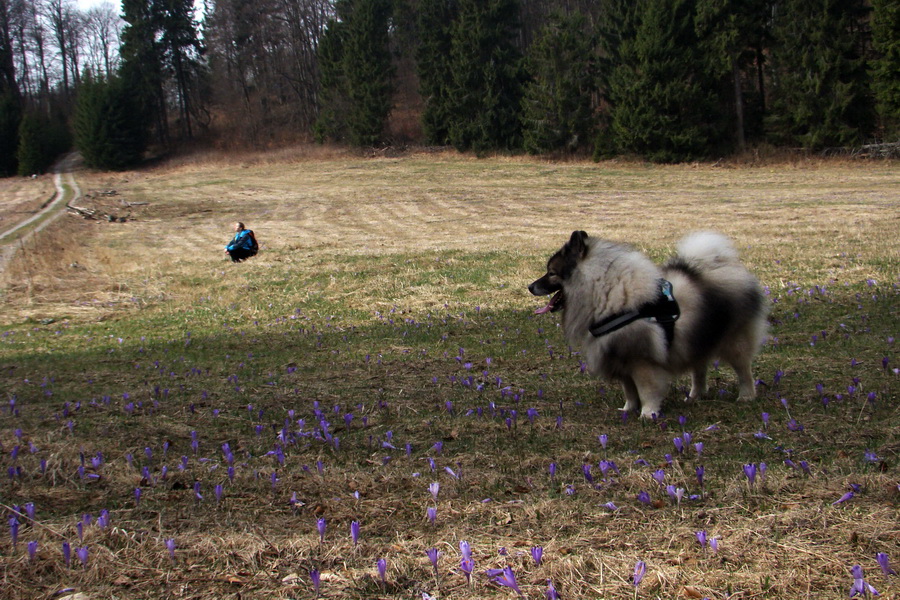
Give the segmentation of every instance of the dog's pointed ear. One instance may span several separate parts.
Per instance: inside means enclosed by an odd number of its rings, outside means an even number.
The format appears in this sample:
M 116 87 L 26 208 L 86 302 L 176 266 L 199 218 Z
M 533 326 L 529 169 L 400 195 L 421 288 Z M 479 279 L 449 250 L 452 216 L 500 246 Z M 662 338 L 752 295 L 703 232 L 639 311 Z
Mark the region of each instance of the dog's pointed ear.
M 584 231 L 573 231 L 573 232 L 567 245 L 571 253 L 576 255 L 582 258 L 588 251 L 586 240 L 588 239 L 588 234 Z

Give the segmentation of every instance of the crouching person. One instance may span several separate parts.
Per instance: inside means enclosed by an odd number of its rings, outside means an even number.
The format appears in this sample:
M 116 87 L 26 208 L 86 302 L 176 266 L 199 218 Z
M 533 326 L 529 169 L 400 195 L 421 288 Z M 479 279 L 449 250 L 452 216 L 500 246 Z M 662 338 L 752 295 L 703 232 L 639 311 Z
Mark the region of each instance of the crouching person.
M 228 254 L 233 262 L 240 262 L 250 257 L 254 256 L 258 253 L 259 245 L 252 230 L 246 229 L 242 222 L 237 222 L 234 226 L 235 236 L 225 248 L 225 253 Z

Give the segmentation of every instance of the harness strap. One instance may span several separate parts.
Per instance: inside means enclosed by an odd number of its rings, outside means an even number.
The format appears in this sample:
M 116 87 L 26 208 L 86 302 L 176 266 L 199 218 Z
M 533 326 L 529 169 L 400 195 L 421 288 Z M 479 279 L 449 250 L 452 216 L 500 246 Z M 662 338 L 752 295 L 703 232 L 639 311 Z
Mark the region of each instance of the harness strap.
M 660 289 L 659 294 L 655 300 L 643 305 L 639 309 L 615 314 L 605 318 L 592 325 L 589 330 L 594 337 L 601 337 L 618 330 L 639 319 L 651 319 L 662 327 L 666 335 L 667 345 L 671 345 L 674 338 L 674 325 L 680 314 L 680 309 L 677 302 L 672 293 L 672 286 L 670 282 L 664 279 L 659 280 Z

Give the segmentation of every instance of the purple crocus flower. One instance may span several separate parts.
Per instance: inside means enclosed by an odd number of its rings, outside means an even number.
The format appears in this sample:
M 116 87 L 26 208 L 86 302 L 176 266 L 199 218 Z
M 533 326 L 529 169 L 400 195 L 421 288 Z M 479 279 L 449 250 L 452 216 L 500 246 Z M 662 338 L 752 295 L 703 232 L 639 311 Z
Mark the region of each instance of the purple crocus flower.
M 434 482 L 429 485 L 429 490 L 435 501 L 436 501 L 439 493 L 440 488 L 440 484 L 438 482 Z
M 585 463 L 582 467 L 583 475 L 585 479 L 589 484 L 593 485 L 594 481 L 593 477 L 591 473 L 591 465 Z
M 76 555 L 82 564 L 83 568 L 87 567 L 89 553 L 87 545 L 76 549 Z
M 651 502 L 651 498 L 649 494 L 645 491 L 641 490 L 637 495 L 637 500 L 643 503 L 644 504 L 650 504 Z
M 704 447 L 704 446 L 703 442 L 697 442 L 695 443 L 694 444 L 694 448 L 698 458 L 700 457 L 703 451 Z
M 832 505 L 836 505 L 841 504 L 853 498 L 854 494 L 851 490 L 840 497 L 839 499 L 832 503 Z
M 606 476 L 607 472 L 611 470 L 617 475 L 621 474 L 617 466 L 614 461 L 601 460 L 598 465 L 604 477 Z
M 701 548 L 705 548 L 707 544 L 707 534 L 705 530 L 702 530 L 695 533 L 697 539 L 701 547 Z
M 30 562 L 33 562 L 38 548 L 38 541 L 30 541 L 27 545 L 27 551 Z
M 171 561 L 174 563 L 175 561 L 175 554 L 176 544 L 174 538 L 170 538 L 165 540 L 165 544 Z
M 542 560 L 543 548 L 540 546 L 535 546 L 531 548 L 531 555 L 536 564 L 536 565 L 540 565 Z
M 317 523 L 317 528 L 319 535 L 320 539 L 320 543 L 324 543 L 326 528 L 326 522 L 325 518 L 318 518 Z
M 358 544 L 358 542 L 360 531 L 360 525 L 358 521 L 352 521 L 350 527 L 351 536 L 354 547 Z
M 705 467 L 702 465 L 698 465 L 695 470 L 696 476 L 698 483 L 698 485 L 702 487 L 705 473 Z
M 310 578 L 313 585 L 315 597 L 318 598 L 320 594 L 320 586 L 321 582 L 320 573 L 317 569 L 310 569 L 309 574 Z
M 801 432 L 804 430 L 804 426 L 794 419 L 793 418 L 788 421 L 787 427 L 790 431 L 795 432 Z
M 64 563 L 67 568 L 71 566 L 71 548 L 70 544 L 66 541 L 62 542 L 62 552 Z
M 16 548 L 18 540 L 19 527 L 19 523 L 16 517 L 10 517 L 8 522 L 9 526 L 12 544 L 14 549 Z
M 714 537 L 710 539 L 709 540 L 709 547 L 714 551 L 712 552 L 717 553 L 719 549 L 719 546 L 718 537 Z
M 639 586 L 646 572 L 646 565 L 644 561 L 638 561 L 635 566 L 633 575 L 632 582 L 635 587 Z
M 489 577 L 491 577 L 493 582 L 504 587 L 508 587 L 517 593 L 520 597 L 524 597 L 524 596 L 517 584 L 514 572 L 510 566 L 507 566 L 502 569 L 492 569 L 487 571 Z
M 426 550 L 426 554 L 432 565 L 436 576 L 437 576 L 438 572 L 438 560 L 441 553 L 435 548 L 430 548 Z
M 874 596 L 879 595 L 877 590 L 871 585 L 867 583 L 864 579 L 863 569 L 860 565 L 856 565 L 850 569 L 854 582 L 851 588 L 849 597 L 852 598 L 858 595 L 865 597 L 870 594 Z
M 431 524 L 434 525 L 436 520 L 437 509 L 434 507 L 428 507 L 426 513 L 428 519 Z
M 661 469 L 657 469 L 652 475 L 652 476 L 661 486 L 664 482 L 666 477 L 665 472 Z
M 459 541 L 459 547 L 461 555 L 462 555 L 462 559 L 467 561 L 471 561 L 471 548 L 469 542 L 463 540 Z
M 553 462 L 549 465 L 548 469 L 550 476 L 550 477 L 552 481 L 555 477 L 557 469 L 557 463 Z
M 684 442 L 683 438 L 679 436 L 673 439 L 673 443 L 676 450 L 679 454 L 682 454 L 684 449 Z
M 757 471 L 757 465 L 754 463 L 750 463 L 743 466 L 743 471 L 748 480 L 751 486 L 755 482 Z
M 883 552 L 878 552 L 880 553 L 876 553 L 876 560 L 881 568 L 884 575 L 887 576 L 891 575 L 895 575 L 898 573 L 890 567 L 889 562 L 889 558 L 887 554 Z
M 598 436 L 599 441 L 603 449 L 606 450 L 607 448 L 608 439 L 608 435 L 606 434 L 602 434 Z
M 385 558 L 379 558 L 377 561 L 376 566 L 380 579 L 382 583 L 386 583 L 386 574 L 387 564 Z
M 560 600 L 560 596 L 558 593 L 551 580 L 547 579 L 548 588 L 545 593 L 546 600 Z
M 471 575 L 474 569 L 474 562 L 471 556 L 471 551 L 469 543 L 463 540 L 459 542 L 459 546 L 461 554 L 460 568 L 467 580 L 467 584 L 471 582 Z

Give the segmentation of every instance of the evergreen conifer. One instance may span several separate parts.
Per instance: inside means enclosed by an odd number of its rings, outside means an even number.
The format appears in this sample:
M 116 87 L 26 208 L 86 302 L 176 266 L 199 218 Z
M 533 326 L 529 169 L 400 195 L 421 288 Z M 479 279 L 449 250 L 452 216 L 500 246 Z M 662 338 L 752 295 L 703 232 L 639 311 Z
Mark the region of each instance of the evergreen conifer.
M 594 72 L 592 44 L 584 17 L 577 13 L 571 16 L 557 15 L 551 18 L 538 39 L 531 48 L 527 62 L 530 79 L 525 87 L 522 112 L 524 149 L 532 154 L 563 150 L 572 152 L 591 143 L 593 125 L 591 101 L 594 94 L 596 78 Z
M 609 80 L 608 97 L 611 107 L 611 128 L 615 145 L 619 151 L 635 153 L 657 162 L 676 162 L 705 156 L 715 145 L 722 108 L 716 87 L 706 76 L 702 46 L 697 37 L 695 25 L 695 8 L 693 0 L 642 0 L 636 4 L 634 38 L 623 36 Z
M 428 143 L 440 145 L 449 144 L 449 126 L 451 115 L 451 103 L 452 75 L 450 58 L 452 41 L 452 25 L 458 14 L 459 0 L 422 0 L 419 11 L 418 27 L 420 34 L 420 42 L 416 52 L 416 64 L 419 81 L 419 90 L 424 102 L 422 121 L 424 133 Z
M 474 150 L 478 152 L 521 148 L 520 104 L 524 77 L 521 54 L 514 43 L 519 21 L 519 5 L 517 0 L 460 0 L 459 15 L 452 27 L 451 58 L 452 79 L 451 83 L 448 133 L 450 141 L 458 150 Z
M 805 0 L 786 0 L 778 6 L 775 24 L 775 43 L 772 53 L 772 89 L 773 99 L 769 121 L 770 131 L 774 142 L 779 145 L 798 145 L 811 150 L 859 144 L 870 135 L 874 126 L 874 111 L 869 78 L 862 50 L 866 41 L 863 25 L 866 15 L 865 0 L 827 0 L 812 4 Z
M 881 121 L 884 135 L 891 140 L 900 140 L 900 0 L 873 0 L 872 31 L 874 48 L 877 54 L 872 64 L 873 87 L 877 101 L 878 115 Z
M 84 79 L 78 93 L 73 120 L 76 147 L 80 150 L 87 166 L 101 169 L 122 169 L 140 162 L 146 147 L 146 129 L 139 119 L 139 102 L 131 92 L 126 81 L 115 76 L 106 81 L 95 80 L 88 75 Z

